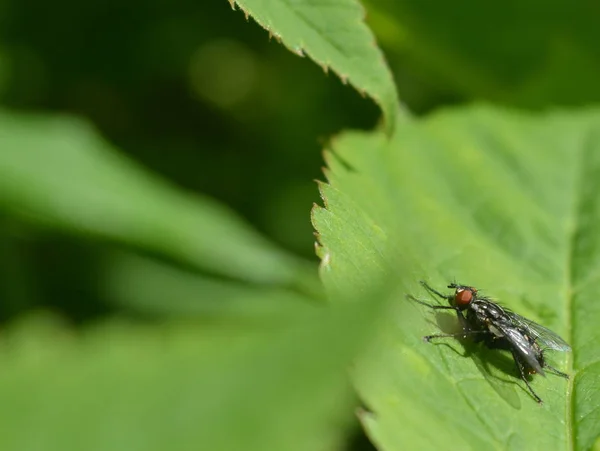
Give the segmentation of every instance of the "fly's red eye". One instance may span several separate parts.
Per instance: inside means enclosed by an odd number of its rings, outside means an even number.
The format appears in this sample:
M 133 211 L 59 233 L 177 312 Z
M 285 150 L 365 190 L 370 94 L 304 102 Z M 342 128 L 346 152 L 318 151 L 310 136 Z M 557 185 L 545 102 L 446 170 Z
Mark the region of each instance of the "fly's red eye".
M 469 304 L 472 300 L 473 298 L 473 293 L 471 290 L 467 289 L 461 289 L 456 291 L 455 298 L 455 304 L 458 306 L 465 306 Z

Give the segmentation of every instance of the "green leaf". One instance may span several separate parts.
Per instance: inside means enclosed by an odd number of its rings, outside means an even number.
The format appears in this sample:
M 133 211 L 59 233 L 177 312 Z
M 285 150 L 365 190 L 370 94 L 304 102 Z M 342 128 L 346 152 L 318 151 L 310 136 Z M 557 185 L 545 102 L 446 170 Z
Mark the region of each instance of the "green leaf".
M 102 289 L 104 294 L 109 301 L 123 307 L 162 318 L 166 316 L 186 318 L 194 317 L 204 321 L 231 320 L 261 324 L 276 322 L 286 324 L 290 318 L 280 316 L 294 309 L 294 319 L 302 314 L 314 313 L 315 309 L 323 306 L 295 292 L 276 287 L 259 286 L 228 280 L 221 280 L 194 273 L 146 258 L 123 253 L 106 258 Z
M 387 131 L 392 132 L 400 109 L 395 85 L 390 71 L 372 33 L 364 22 L 364 10 L 357 0 L 340 0 L 333 2 L 326 2 L 302 0 L 229 0 L 233 8 L 237 4 L 247 16 L 251 16 L 274 37 L 292 51 L 301 56 L 305 54 L 315 61 L 326 71 L 330 69 L 337 73 L 343 82 L 347 81 L 359 91 L 371 97 L 383 110 Z
M 113 321 L 76 334 L 43 317 L 32 318 L 3 331 L 0 353 L 0 419 L 3 429 L 0 439 L 1 450 L 108 450 L 112 451 L 153 450 L 273 450 L 308 451 L 337 448 L 352 414 L 353 397 L 346 371 L 351 359 L 364 345 L 390 297 L 382 291 L 369 293 L 364 301 L 325 307 L 288 327 L 275 329 L 240 327 L 234 323 L 202 328 L 190 321 L 142 327 Z M 280 316 L 293 317 L 296 310 L 289 305 L 283 305 Z
M 336 294 L 364 289 L 370 282 L 362 270 L 400 256 L 402 263 L 396 274 L 401 291 L 430 300 L 418 282 L 422 278 L 441 290 L 451 281 L 474 285 L 513 310 L 556 331 L 573 346 L 573 353 L 546 353 L 552 363 L 572 375 L 569 381 L 553 376 L 532 378 L 532 386 L 546 403 L 540 407 L 527 392 L 509 355 L 452 341 L 439 345 L 425 344 L 420 337 L 457 323 L 452 315 L 436 315 L 399 295 L 395 309 L 372 351 L 357 365 L 354 377 L 356 387 L 370 411 L 360 416 L 369 434 L 380 449 L 388 451 L 406 449 L 589 449 L 600 435 L 600 328 L 600 195 L 600 111 L 559 112 L 538 116 L 480 106 L 462 110 L 446 111 L 423 120 L 399 125 L 391 143 L 382 134 L 348 133 L 334 139 L 327 154 L 329 183 L 321 187 L 327 209 L 315 208 L 312 218 L 321 238 L 322 274 L 326 286 Z
M 209 198 L 184 192 L 146 171 L 104 142 L 87 123 L 74 118 L 62 117 L 24 116 L 0 112 L 0 207 L 12 214 L 46 226 L 61 228 L 80 234 L 88 234 L 153 251 L 210 272 L 251 282 L 299 287 L 305 292 L 318 295 L 319 287 L 313 265 L 284 252 L 255 231 L 231 210 Z
M 531 107 L 560 104 L 586 104 L 600 100 L 600 88 L 596 75 L 600 69 L 600 53 L 596 44 L 600 39 L 600 33 L 595 20 L 598 11 L 592 11 L 586 3 L 554 2 L 550 3 L 539 0 L 528 0 L 524 2 L 498 2 L 493 5 L 479 1 L 444 2 L 424 0 L 371 0 L 368 8 L 374 29 L 384 47 L 390 50 L 390 58 L 394 60 L 394 53 L 420 62 L 421 69 L 435 86 L 445 85 L 470 96 Z

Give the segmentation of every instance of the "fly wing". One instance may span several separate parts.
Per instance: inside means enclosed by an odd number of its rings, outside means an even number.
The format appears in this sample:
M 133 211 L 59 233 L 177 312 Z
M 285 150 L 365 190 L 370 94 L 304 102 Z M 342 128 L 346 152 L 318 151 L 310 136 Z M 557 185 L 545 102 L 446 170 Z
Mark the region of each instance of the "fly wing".
M 546 346 L 548 348 L 553 350 L 566 352 L 571 350 L 570 345 L 558 335 L 545 327 L 538 324 L 511 311 L 506 312 L 513 322 L 527 330 L 531 336 L 535 337 L 538 344 Z
M 519 356 L 523 358 L 528 365 L 537 373 L 541 375 L 545 375 L 536 353 L 530 342 L 523 333 L 523 332 L 509 324 L 503 323 L 498 323 L 494 326 L 499 329 L 506 338 L 513 346 Z

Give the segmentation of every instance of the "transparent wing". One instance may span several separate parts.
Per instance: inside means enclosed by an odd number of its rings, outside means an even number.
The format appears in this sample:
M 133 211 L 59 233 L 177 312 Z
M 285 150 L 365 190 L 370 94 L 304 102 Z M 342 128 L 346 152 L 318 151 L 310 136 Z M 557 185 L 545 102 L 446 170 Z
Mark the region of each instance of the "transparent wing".
M 511 311 L 506 311 L 507 314 L 514 323 L 526 329 L 532 336 L 536 338 L 537 343 L 553 350 L 566 352 L 571 350 L 570 345 L 563 340 L 560 336 L 545 327 L 538 324 Z
M 498 323 L 493 325 L 498 328 L 509 342 L 513 345 L 516 351 L 528 364 L 535 372 L 541 375 L 545 375 L 545 374 L 539 361 L 535 351 L 530 343 L 520 330 L 511 325 L 502 323 Z

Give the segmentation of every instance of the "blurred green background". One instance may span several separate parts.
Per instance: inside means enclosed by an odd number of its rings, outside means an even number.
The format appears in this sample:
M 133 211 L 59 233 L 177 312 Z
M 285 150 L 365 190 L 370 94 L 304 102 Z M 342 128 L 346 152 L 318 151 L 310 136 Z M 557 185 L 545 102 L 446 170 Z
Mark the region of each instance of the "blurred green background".
M 347 128 L 373 129 L 381 117 L 375 104 L 308 59 L 298 57 L 268 37 L 268 33 L 224 1 L 109 1 L 84 3 L 65 0 L 50 3 L 37 0 L 2 0 L 0 7 L 0 103 L 10 112 L 67 113 L 92 121 L 106 141 L 142 167 L 186 191 L 209 196 L 237 212 L 268 239 L 290 253 L 315 277 L 317 265 L 309 213 L 313 202 L 319 202 L 316 179 L 323 179 L 321 149 L 332 136 Z M 542 109 L 559 105 L 583 105 L 600 101 L 600 35 L 597 25 L 600 9 L 598 2 L 535 1 L 498 3 L 391 0 L 371 0 L 366 3 L 367 19 L 384 51 L 406 109 L 417 117 L 439 108 L 481 100 L 531 109 Z M 189 283 L 188 303 L 167 302 L 171 280 L 182 277 L 178 268 L 190 269 L 185 262 L 171 260 L 155 250 L 125 245 L 60 228 L 46 227 L 42 218 L 18 216 L 15 207 L 0 209 L 0 315 L 5 324 L 39 308 L 52 311 L 71 324 L 83 324 L 110 317 L 157 318 L 194 315 L 212 319 L 214 305 L 196 306 L 193 293 L 216 292 L 230 301 L 226 316 L 240 307 L 246 318 L 262 318 L 273 310 L 260 302 L 264 293 L 256 291 L 256 306 L 238 306 L 238 293 L 223 275 Z M 305 289 L 285 290 L 284 297 L 292 304 L 304 302 Z M 368 447 L 362 438 L 358 438 L 356 447 Z
M 150 170 L 163 176 L 184 189 L 208 194 L 236 210 L 264 234 L 291 251 L 315 261 L 309 210 L 319 196 L 313 179 L 322 178 L 321 146 L 331 135 L 346 127 L 370 128 L 375 125 L 379 114 L 375 105 L 308 60 L 299 58 L 268 37 L 266 32 L 238 12 L 233 12 L 227 2 L 98 2 L 90 4 L 5 1 L 0 42 L 0 93 L 3 104 L 15 110 L 72 112 L 90 119 L 111 143 Z M 4 286 L 2 312 L 6 317 L 9 304 L 14 310 L 45 304 L 80 320 L 106 311 L 106 302 L 99 297 L 92 283 L 99 253 L 97 244 L 63 235 L 41 235 L 7 218 L 3 219 L 3 264 L 10 267 Z
M 321 149 L 330 137 L 345 128 L 373 128 L 380 114 L 375 105 L 306 58 L 297 57 L 269 37 L 263 29 L 224 2 L 93 2 L 85 5 L 65 0 L 49 4 L 33 0 L 3 0 L 1 5 L 0 56 L 0 98 L 3 105 L 15 110 L 77 113 L 93 122 L 107 140 L 140 164 L 188 190 L 204 193 L 233 208 L 263 233 L 295 254 L 315 261 L 309 211 L 318 196 L 314 179 L 322 179 Z M 481 99 L 533 108 L 590 103 L 600 98 L 600 53 L 594 19 L 600 11 L 596 2 L 514 2 L 493 7 L 466 0 L 457 6 L 435 1 L 424 2 L 380 0 L 367 2 L 367 19 L 379 39 L 398 84 L 401 99 L 412 113 L 422 114 L 439 107 Z M 5 268 L 0 311 L 5 318 L 36 305 L 50 306 L 77 320 L 107 312 L 107 303 L 93 286 L 100 245 L 65 234 L 41 234 L 6 216 L 2 221 L 2 264 Z
M 318 194 L 313 179 L 321 177 L 320 141 L 345 127 L 372 127 L 377 119 L 377 107 L 306 59 L 298 58 L 273 41 L 255 24 L 244 20 L 242 13 L 234 13 L 227 2 L 174 2 L 102 2 L 86 5 L 68 2 L 50 5 L 34 2 L 5 2 L 0 53 L 1 92 L 3 104 L 17 110 L 70 112 L 89 118 L 111 143 L 150 170 L 161 175 L 185 189 L 208 194 L 235 209 L 263 233 L 294 252 L 315 261 L 309 211 Z M 63 235 L 40 234 L 4 218 L 3 262 L 7 267 L 1 310 L 6 317 L 8 305 L 18 310 L 39 305 L 50 306 L 80 320 L 106 311 L 106 304 L 92 284 L 99 255 L 97 244 Z

